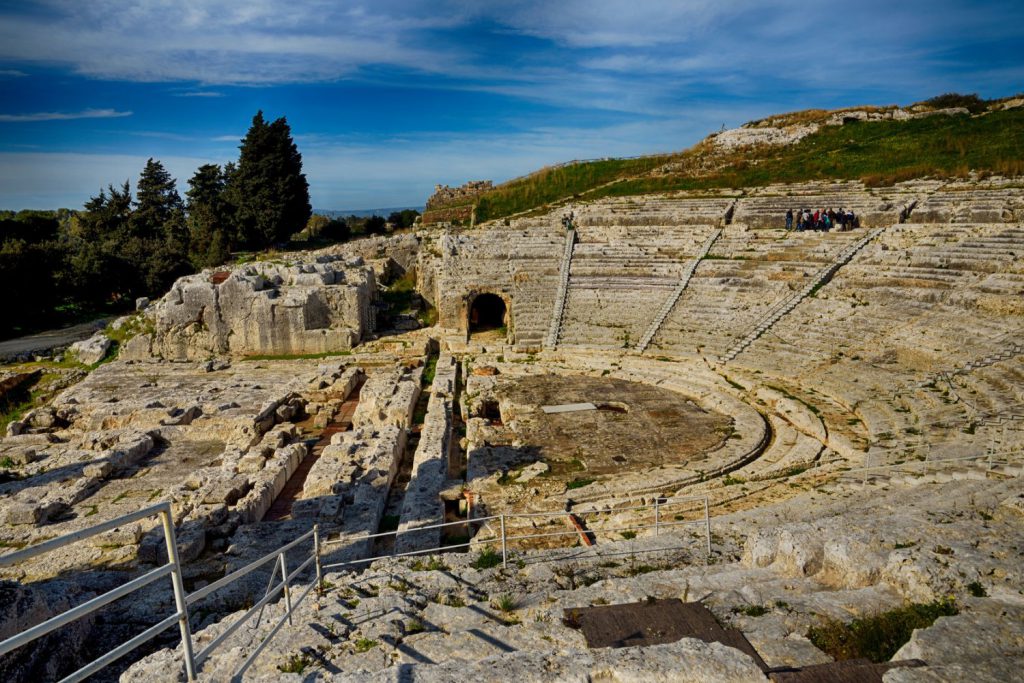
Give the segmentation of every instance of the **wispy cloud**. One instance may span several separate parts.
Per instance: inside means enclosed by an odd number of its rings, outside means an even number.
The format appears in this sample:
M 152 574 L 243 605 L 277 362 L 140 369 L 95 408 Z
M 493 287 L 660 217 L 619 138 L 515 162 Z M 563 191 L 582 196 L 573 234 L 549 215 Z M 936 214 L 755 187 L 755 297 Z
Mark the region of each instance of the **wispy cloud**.
M 174 93 L 176 97 L 186 97 L 209 98 L 220 98 L 225 97 L 224 93 L 213 91 L 191 91 L 187 92 Z
M 132 111 L 119 111 L 112 109 L 87 109 L 76 112 L 40 112 L 24 114 L 0 114 L 0 122 L 32 122 L 65 120 L 88 119 L 118 118 L 132 116 Z
M 10 69 L 0 69 L 0 78 L 19 78 L 27 76 L 26 73 L 18 70 Z

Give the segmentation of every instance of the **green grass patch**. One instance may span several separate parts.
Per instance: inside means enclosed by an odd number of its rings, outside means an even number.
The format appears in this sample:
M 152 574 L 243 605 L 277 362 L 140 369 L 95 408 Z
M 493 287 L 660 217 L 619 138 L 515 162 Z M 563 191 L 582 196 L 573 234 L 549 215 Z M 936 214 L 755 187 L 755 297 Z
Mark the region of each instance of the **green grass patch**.
M 736 614 L 743 614 L 752 617 L 760 617 L 770 612 L 770 608 L 762 605 L 748 605 L 741 607 L 734 607 L 731 611 Z
M 372 649 L 378 646 L 378 641 L 366 638 L 362 638 L 354 642 L 354 647 L 356 652 L 361 653 L 367 652 Z
M 576 478 L 566 484 L 566 489 L 569 490 L 578 489 L 589 485 L 595 482 L 597 480 L 593 478 Z
M 1020 108 L 977 115 L 937 116 L 905 121 L 852 122 L 841 126 L 821 126 L 818 131 L 791 145 L 722 150 L 706 140 L 681 153 L 630 159 L 609 159 L 544 169 L 504 184 L 475 197 L 477 221 L 481 222 L 533 210 L 564 199 L 580 197 L 590 200 L 608 196 L 626 196 L 685 190 L 719 194 L 728 188 L 760 187 L 773 183 L 795 183 L 816 180 L 860 179 L 870 186 L 881 186 L 924 176 L 963 177 L 969 169 L 1013 176 L 1024 173 L 1024 111 Z M 789 115 L 823 122 L 830 114 L 810 111 Z M 671 161 L 678 168 L 668 173 L 650 173 Z M 976 102 L 971 111 L 979 111 Z
M 988 595 L 987 591 L 981 583 L 977 581 L 974 581 L 967 584 L 966 587 L 969 593 L 974 597 L 987 597 Z
M 425 560 L 418 558 L 410 562 L 409 567 L 411 571 L 446 571 L 450 568 L 440 558 L 434 557 L 430 557 Z
M 424 387 L 431 386 L 436 375 L 436 369 L 439 356 L 435 355 L 430 355 L 425 364 L 421 378 L 421 382 Z
M 811 628 L 807 636 L 815 646 L 836 660 L 866 658 L 874 662 L 886 662 L 909 640 L 914 629 L 927 628 L 940 616 L 952 616 L 959 613 L 955 603 L 951 598 L 924 604 L 911 603 L 899 608 L 846 623 L 836 620 L 829 620 L 825 624 Z
M 482 549 L 475 559 L 471 562 L 471 566 L 475 569 L 480 570 L 492 568 L 502 564 L 502 558 L 501 554 L 492 548 L 487 547 Z
M 308 653 L 292 654 L 285 662 L 277 667 L 282 673 L 293 673 L 300 674 L 304 672 L 308 666 L 313 663 L 312 657 Z

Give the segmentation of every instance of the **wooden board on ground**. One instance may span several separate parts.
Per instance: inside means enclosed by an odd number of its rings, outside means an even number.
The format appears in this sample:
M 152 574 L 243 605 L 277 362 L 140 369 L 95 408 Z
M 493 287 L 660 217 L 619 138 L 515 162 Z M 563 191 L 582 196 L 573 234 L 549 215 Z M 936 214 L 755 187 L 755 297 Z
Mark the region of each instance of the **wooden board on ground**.
M 874 663 L 866 659 L 855 659 L 784 670 L 774 670 L 769 672 L 769 678 L 776 683 L 882 683 L 885 672 L 893 668 L 924 666 L 924 662 L 920 660 L 908 660 L 892 662 Z
M 686 637 L 696 638 L 707 642 L 718 642 L 740 650 L 752 658 L 762 670 L 767 670 L 767 666 L 750 643 L 740 631 L 723 628 L 705 606 L 696 602 L 685 602 L 674 598 L 614 605 L 567 609 L 565 613 L 566 623 L 581 629 L 590 648 L 647 646 L 675 642 Z

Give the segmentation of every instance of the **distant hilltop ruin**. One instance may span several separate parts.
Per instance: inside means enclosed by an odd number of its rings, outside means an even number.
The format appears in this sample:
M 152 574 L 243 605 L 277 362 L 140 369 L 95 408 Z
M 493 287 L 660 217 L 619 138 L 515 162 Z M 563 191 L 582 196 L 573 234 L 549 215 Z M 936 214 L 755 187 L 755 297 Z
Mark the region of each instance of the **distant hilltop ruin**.
M 436 184 L 434 194 L 426 201 L 426 209 L 431 209 L 468 199 L 493 188 L 493 182 L 489 180 L 473 180 L 454 188 L 447 185 Z
M 434 193 L 426 202 L 424 214 L 424 224 L 472 222 L 473 212 L 473 204 L 471 200 L 480 195 L 493 189 L 494 185 L 491 180 L 473 180 L 454 188 L 447 185 L 436 184 Z

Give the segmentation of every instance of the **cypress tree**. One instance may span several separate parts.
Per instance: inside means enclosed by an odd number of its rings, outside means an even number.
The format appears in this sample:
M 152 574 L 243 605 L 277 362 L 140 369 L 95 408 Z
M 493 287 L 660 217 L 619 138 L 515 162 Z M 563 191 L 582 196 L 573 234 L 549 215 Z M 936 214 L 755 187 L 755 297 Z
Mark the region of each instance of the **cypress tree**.
M 286 119 L 282 117 L 268 124 L 260 111 L 253 118 L 251 127 L 241 142 L 239 162 L 229 180 L 229 201 L 236 206 L 235 219 L 238 241 L 250 248 L 261 248 L 284 241 L 304 227 L 311 214 L 307 179 L 302 172 L 302 158 L 291 136 L 291 131 Z
M 225 172 L 216 164 L 206 164 L 199 167 L 189 182 L 190 189 L 186 192 L 188 213 L 187 223 L 190 237 L 190 260 L 198 267 L 218 265 L 228 258 L 231 208 L 227 201 L 225 190 L 227 179 Z

